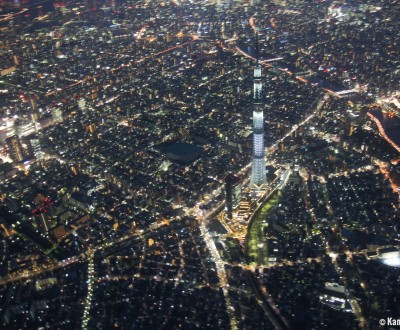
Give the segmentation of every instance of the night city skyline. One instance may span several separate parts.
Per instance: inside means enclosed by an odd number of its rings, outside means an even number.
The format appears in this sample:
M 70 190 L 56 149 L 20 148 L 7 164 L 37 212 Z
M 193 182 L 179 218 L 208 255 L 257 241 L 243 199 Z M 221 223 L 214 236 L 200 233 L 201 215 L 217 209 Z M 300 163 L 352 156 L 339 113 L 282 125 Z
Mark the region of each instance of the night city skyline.
M 400 227 L 400 33 L 400 1 L 394 0 L 67 0 L 0 0 L 0 329 L 396 329 L 400 324 Z

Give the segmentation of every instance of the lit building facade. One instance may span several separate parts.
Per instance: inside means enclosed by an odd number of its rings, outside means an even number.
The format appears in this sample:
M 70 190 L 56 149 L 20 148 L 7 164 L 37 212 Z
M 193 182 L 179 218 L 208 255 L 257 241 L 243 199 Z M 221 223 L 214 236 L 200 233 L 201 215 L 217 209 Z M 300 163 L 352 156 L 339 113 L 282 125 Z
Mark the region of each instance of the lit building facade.
M 226 199 L 227 215 L 229 219 L 232 219 L 233 213 L 233 208 L 235 208 L 239 203 L 241 199 L 242 181 L 239 177 L 234 176 L 233 174 L 229 174 L 225 179 L 225 189 Z
M 51 114 L 53 118 L 54 122 L 62 122 L 63 120 L 63 112 L 60 108 L 56 107 L 55 107 L 51 109 Z
M 43 160 L 45 156 L 44 152 L 43 152 L 40 140 L 37 135 L 32 135 L 30 138 L 31 151 L 34 156 L 37 160 Z
M 21 143 L 21 141 L 18 136 L 15 135 L 6 139 L 6 144 L 9 152 L 10 158 L 14 161 L 12 162 L 18 163 L 24 161 L 25 157 L 26 157 L 26 153 Z

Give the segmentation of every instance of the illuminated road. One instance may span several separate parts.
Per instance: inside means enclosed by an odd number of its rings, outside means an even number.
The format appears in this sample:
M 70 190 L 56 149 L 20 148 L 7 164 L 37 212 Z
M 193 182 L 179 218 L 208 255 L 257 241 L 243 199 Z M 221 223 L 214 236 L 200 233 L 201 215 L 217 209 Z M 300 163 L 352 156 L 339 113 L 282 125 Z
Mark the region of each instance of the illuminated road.
M 11 14 L 0 15 L 1 16 L 3 16 L 0 18 L 0 22 L 5 22 L 11 20 L 12 20 L 18 16 L 18 15 L 22 15 L 24 13 L 28 12 L 28 8 L 23 8 L 22 10 L 16 13 Z
M 87 329 L 88 321 L 90 320 L 90 316 L 89 318 L 92 302 L 92 297 L 94 286 L 95 277 L 94 270 L 94 251 L 90 249 L 88 252 L 88 264 L 87 291 L 87 295 L 85 301 L 84 313 L 83 314 L 82 329 L 86 330 Z
M 206 227 L 205 226 L 203 221 L 201 221 L 200 226 L 201 233 L 214 260 L 217 268 L 217 272 L 219 279 L 221 288 L 222 288 L 226 303 L 228 313 L 230 320 L 231 329 L 235 330 L 238 329 L 237 322 L 235 312 L 231 299 L 229 295 L 228 287 L 229 287 L 225 269 L 225 264 L 222 260 L 217 250 L 213 239 L 210 235 Z
M 315 113 L 319 111 L 325 103 L 329 101 L 329 97 L 328 95 L 324 95 L 324 96 L 321 100 L 319 97 L 313 102 L 309 108 L 309 111 L 313 110 L 313 113 L 308 116 L 302 121 L 298 124 L 294 125 L 291 130 L 278 140 L 272 145 L 266 149 L 267 155 L 272 154 L 275 149 L 278 145 L 278 144 L 284 140 L 292 134 L 298 129 L 302 126 L 308 123 L 315 115 Z
M 375 122 L 378 128 L 379 132 L 388 143 L 399 152 L 400 152 L 400 146 L 397 145 L 386 133 L 386 131 L 381 122 L 379 119 L 369 112 L 368 111 L 368 116 Z
M 2 286 L 10 283 L 28 279 L 37 275 L 47 272 L 51 272 L 55 270 L 64 268 L 81 260 L 83 255 L 81 254 L 82 255 L 75 256 L 62 261 L 57 264 L 50 266 L 51 265 L 46 265 L 46 266 L 38 270 L 25 272 L 22 274 L 4 279 L 0 281 L 0 286 Z

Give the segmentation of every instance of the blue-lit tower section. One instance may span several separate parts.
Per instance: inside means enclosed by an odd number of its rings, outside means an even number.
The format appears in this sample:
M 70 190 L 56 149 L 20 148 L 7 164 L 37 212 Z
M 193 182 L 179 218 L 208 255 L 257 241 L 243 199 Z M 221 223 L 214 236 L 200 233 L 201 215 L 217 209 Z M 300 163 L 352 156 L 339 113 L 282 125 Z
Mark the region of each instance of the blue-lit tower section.
M 262 73 L 261 66 L 258 60 L 258 45 L 256 45 L 256 50 L 257 54 L 256 63 L 254 69 L 253 98 L 253 159 L 252 163 L 251 186 L 261 187 L 266 181 L 265 163 L 264 154 L 264 129 L 263 106 L 261 99 L 262 91 L 262 84 L 261 77 Z

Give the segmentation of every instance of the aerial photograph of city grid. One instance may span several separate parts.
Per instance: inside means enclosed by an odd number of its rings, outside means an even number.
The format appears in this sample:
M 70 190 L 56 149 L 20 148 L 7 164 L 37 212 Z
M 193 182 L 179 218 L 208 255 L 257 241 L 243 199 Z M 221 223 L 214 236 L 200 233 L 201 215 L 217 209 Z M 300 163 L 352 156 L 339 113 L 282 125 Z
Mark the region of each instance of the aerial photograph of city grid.
M 400 0 L 0 0 L 0 329 L 167 329 L 294 329 L 400 329 Z

